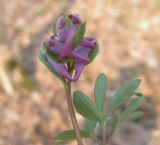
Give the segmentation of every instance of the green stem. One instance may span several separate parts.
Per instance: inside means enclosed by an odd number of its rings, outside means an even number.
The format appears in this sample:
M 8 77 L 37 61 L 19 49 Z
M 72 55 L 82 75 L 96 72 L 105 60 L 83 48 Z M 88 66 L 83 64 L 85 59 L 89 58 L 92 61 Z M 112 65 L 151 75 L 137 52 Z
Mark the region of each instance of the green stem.
M 79 127 L 77 121 L 75 114 L 75 113 L 72 100 L 71 93 L 71 83 L 69 82 L 65 84 L 65 88 L 67 100 L 68 107 L 71 120 L 73 127 L 74 128 L 77 141 L 77 144 L 79 145 L 83 145 L 82 137 L 81 136 Z
M 106 145 L 106 121 L 104 121 L 102 125 L 102 145 Z
M 109 145 L 110 145 L 114 134 L 116 130 L 118 125 L 120 124 L 118 122 L 115 127 L 113 129 L 111 133 L 108 138 L 107 143 Z

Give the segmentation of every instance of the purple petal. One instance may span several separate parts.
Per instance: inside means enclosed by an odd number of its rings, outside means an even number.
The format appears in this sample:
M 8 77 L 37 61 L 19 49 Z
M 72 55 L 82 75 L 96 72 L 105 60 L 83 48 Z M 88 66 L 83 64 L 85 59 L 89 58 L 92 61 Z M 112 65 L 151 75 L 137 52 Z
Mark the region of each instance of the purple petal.
M 61 64 L 58 63 L 52 60 L 48 57 L 47 58 L 47 59 L 49 63 L 53 68 L 59 76 L 65 77 L 67 80 L 71 82 L 72 80 L 72 78 L 69 73 L 65 65 Z
M 70 14 L 68 17 L 70 18 L 73 24 L 80 24 L 81 22 L 79 16 L 80 15 L 74 14 Z
M 46 41 L 46 45 L 49 50 L 54 54 L 57 55 L 59 55 L 64 46 L 58 39 L 55 35 L 53 35 L 47 40 Z
M 91 49 L 89 49 L 80 45 L 79 45 L 74 49 L 75 50 L 71 52 L 68 56 L 74 59 L 79 61 L 88 62 L 89 61 L 88 56 L 89 53 Z
M 53 35 L 51 37 L 46 40 L 46 43 L 47 47 L 50 47 L 55 44 L 56 38 L 56 37 L 57 36 Z
M 80 41 L 80 45 L 81 45 L 88 48 L 96 48 L 97 44 L 96 39 L 89 37 L 85 37 L 84 39 Z
M 90 60 L 88 58 L 81 55 L 76 52 L 72 51 L 68 56 L 71 58 L 75 59 L 76 61 L 76 59 L 81 60 L 87 62 Z
M 73 48 L 73 44 L 72 43 L 74 42 L 72 42 L 75 35 L 79 28 L 79 25 L 75 25 L 71 24 L 69 31 L 67 35 L 67 38 L 65 43 L 64 44 L 63 52 L 62 50 L 59 56 L 59 59 L 61 59 L 68 55 L 71 51 Z
M 59 17 L 56 23 L 56 33 L 59 39 L 64 42 L 66 41 L 68 30 L 69 30 L 66 25 L 65 20 L 65 15 L 63 15 Z
M 77 81 L 80 76 L 81 73 L 85 65 L 85 63 L 83 62 L 76 62 L 75 65 L 75 74 L 73 80 L 75 83 Z

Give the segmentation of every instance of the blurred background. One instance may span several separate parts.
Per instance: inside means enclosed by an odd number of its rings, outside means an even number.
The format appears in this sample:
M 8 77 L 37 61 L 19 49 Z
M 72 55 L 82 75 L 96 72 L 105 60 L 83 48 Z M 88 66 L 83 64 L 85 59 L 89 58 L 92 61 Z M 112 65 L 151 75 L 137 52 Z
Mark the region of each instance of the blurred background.
M 142 82 L 139 91 L 146 95 L 147 101 L 141 108 L 144 112 L 144 116 L 133 122 L 129 122 L 121 126 L 116 133 L 113 139 L 113 145 L 160 145 L 160 53 L 160 0 L 0 0 L 0 145 L 54 145 L 53 136 L 61 131 L 71 128 L 70 120 L 68 115 L 67 106 L 65 98 L 65 93 L 61 84 L 47 69 L 37 58 L 37 53 L 41 48 L 43 40 L 51 34 L 51 27 L 56 17 L 63 12 L 68 13 L 78 13 L 83 20 L 87 21 L 86 34 L 97 38 L 100 45 L 100 51 L 96 59 L 89 65 L 84 70 L 78 82 L 73 85 L 73 90 L 82 90 L 92 98 L 93 94 L 93 87 L 96 77 L 102 72 L 108 76 L 109 82 L 109 90 L 107 95 L 110 96 L 123 84 L 132 79 L 141 78 Z M 84 123 L 83 118 L 78 115 L 79 121 L 82 127 Z M 72 145 L 77 145 L 73 141 Z

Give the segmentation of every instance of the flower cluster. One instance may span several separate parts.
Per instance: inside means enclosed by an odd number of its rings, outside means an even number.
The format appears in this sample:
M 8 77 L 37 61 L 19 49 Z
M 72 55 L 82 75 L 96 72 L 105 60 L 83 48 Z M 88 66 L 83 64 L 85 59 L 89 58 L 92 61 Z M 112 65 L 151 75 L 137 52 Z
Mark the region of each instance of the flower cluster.
M 78 15 L 74 14 L 66 15 L 62 14 L 64 15 L 59 16 L 55 22 L 53 26 L 53 31 L 54 35 L 50 36 L 49 38 L 45 40 L 42 51 L 40 52 L 40 56 L 43 57 L 43 62 L 45 59 L 47 65 L 58 77 L 67 80 L 65 81 L 73 82 L 77 81 L 85 65 L 86 65 L 92 61 L 95 57 L 98 51 L 98 44 L 95 38 L 89 37 L 84 37 L 85 29 L 85 22 L 81 22 L 81 21 Z

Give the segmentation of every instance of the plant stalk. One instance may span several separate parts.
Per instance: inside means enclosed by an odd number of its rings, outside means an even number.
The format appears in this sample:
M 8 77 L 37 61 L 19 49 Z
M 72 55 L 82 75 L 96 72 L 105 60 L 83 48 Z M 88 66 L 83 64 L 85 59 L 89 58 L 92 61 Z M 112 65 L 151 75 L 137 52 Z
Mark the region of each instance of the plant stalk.
M 106 145 L 107 141 L 106 143 L 106 121 L 104 121 L 102 125 L 102 145 Z
M 81 136 L 79 127 L 77 121 L 75 114 L 75 113 L 72 100 L 71 93 L 71 84 L 72 83 L 68 82 L 67 83 L 65 86 L 65 88 L 67 100 L 68 107 L 71 120 L 75 133 L 77 141 L 77 144 L 79 145 L 83 145 L 82 137 Z

